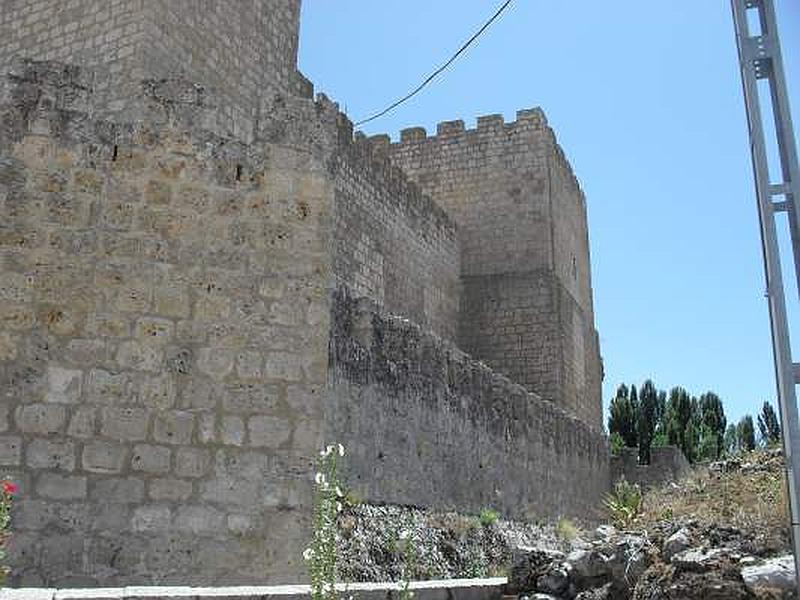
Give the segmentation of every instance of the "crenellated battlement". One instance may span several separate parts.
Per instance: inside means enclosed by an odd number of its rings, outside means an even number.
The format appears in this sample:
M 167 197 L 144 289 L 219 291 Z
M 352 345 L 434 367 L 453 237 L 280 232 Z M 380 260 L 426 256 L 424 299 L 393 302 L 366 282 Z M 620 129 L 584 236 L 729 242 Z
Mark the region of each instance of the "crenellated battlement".
M 542 136 L 553 147 L 553 155 L 558 166 L 563 169 L 574 188 L 583 197 L 583 192 L 580 183 L 556 138 L 555 133 L 549 125 L 543 110 L 539 106 L 534 108 L 517 110 L 515 121 L 506 122 L 502 114 L 481 115 L 477 117 L 475 127 L 468 129 L 462 119 L 439 122 L 436 127 L 436 135 L 429 135 L 425 127 L 417 126 L 405 128 L 400 131 L 399 141 L 390 142 L 393 152 L 420 151 L 424 148 L 433 148 L 440 144 L 482 144 L 493 140 L 497 143 L 503 143 L 519 135 L 530 135 L 534 132 Z M 382 147 L 390 140 L 388 134 L 370 136 L 370 140 Z
M 425 127 L 417 126 L 401 129 L 399 144 L 416 144 L 426 142 L 433 143 L 438 141 L 458 139 L 466 141 L 476 140 L 479 134 L 491 134 L 502 133 L 507 135 L 530 130 L 540 130 L 547 127 L 547 120 L 542 110 L 538 107 L 516 111 L 516 120 L 506 124 L 503 115 L 499 114 L 483 115 L 476 118 L 476 128 L 467 129 L 462 119 L 439 122 L 436 127 L 436 136 L 428 136 Z

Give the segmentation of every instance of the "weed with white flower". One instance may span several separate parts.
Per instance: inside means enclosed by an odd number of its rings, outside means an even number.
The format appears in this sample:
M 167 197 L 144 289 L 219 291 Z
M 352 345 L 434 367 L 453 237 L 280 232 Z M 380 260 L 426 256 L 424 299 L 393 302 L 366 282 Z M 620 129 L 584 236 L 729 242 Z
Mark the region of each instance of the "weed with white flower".
M 337 470 L 337 459 L 344 456 L 345 450 L 341 444 L 327 446 L 320 454 L 318 462 L 318 471 L 315 475 L 315 491 L 312 540 L 310 545 L 303 553 L 311 581 L 311 592 L 312 600 L 337 600 L 337 560 L 338 514 L 342 509 L 341 499 L 344 495 L 340 486 Z
M 417 569 L 417 555 L 412 532 L 408 530 L 402 530 L 398 536 L 399 540 L 398 545 L 402 553 L 402 568 L 403 586 L 400 592 L 400 600 L 412 600 L 414 593 L 410 588 L 410 582 Z

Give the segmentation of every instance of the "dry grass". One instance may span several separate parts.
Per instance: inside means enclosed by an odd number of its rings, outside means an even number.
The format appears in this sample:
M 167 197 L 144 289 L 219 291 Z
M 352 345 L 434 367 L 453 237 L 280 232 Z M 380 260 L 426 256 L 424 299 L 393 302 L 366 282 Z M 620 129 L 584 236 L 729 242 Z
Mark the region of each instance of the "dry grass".
M 645 492 L 641 514 L 636 520 L 636 525 L 647 528 L 669 521 L 693 519 L 703 524 L 716 524 L 752 531 L 769 532 L 778 537 L 784 536 L 789 519 L 784 474 L 780 457 L 757 451 L 742 457 L 742 467 L 726 473 L 716 473 L 703 466 L 696 467 L 690 477 L 677 484 L 670 484 Z

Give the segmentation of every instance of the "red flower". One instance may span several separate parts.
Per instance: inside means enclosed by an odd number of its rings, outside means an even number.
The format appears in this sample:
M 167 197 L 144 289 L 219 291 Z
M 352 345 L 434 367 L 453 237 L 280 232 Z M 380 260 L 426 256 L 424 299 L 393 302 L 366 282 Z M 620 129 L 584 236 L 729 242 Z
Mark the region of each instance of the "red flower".
M 9 481 L 2 481 L 2 488 L 4 493 L 11 495 L 15 494 L 18 490 L 18 486 L 14 483 Z

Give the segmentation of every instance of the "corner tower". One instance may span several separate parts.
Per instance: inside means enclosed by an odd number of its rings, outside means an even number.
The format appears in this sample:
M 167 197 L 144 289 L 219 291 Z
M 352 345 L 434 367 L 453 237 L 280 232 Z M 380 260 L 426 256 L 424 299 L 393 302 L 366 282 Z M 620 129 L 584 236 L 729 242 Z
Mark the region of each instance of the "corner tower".
M 585 197 L 541 109 L 519 111 L 515 122 L 505 124 L 502 115 L 479 116 L 475 130 L 465 130 L 463 120 L 439 123 L 436 137 L 428 137 L 423 128 L 404 129 L 399 143 L 390 145 L 391 159 L 454 218 L 460 231 L 462 291 L 458 334 L 459 346 L 530 390 L 574 413 L 591 426 L 601 428 L 601 389 L 602 369 L 593 311 L 587 219 Z
M 39 60 L 53 60 L 90 69 L 95 74 L 85 85 L 92 88 L 96 108 L 101 112 L 135 118 L 141 80 L 179 77 L 208 86 L 206 102 L 216 107 L 214 129 L 241 139 L 249 137 L 258 118 L 261 101 L 277 93 L 286 95 L 309 84 L 296 72 L 300 7 L 300 0 L 243 0 L 232 3 L 179 0 L 127 0 L 123 2 L 99 2 L 95 0 L 73 0 L 69 2 L 42 2 L 31 0 L 0 0 L 0 68 L 5 69 L 15 57 Z

